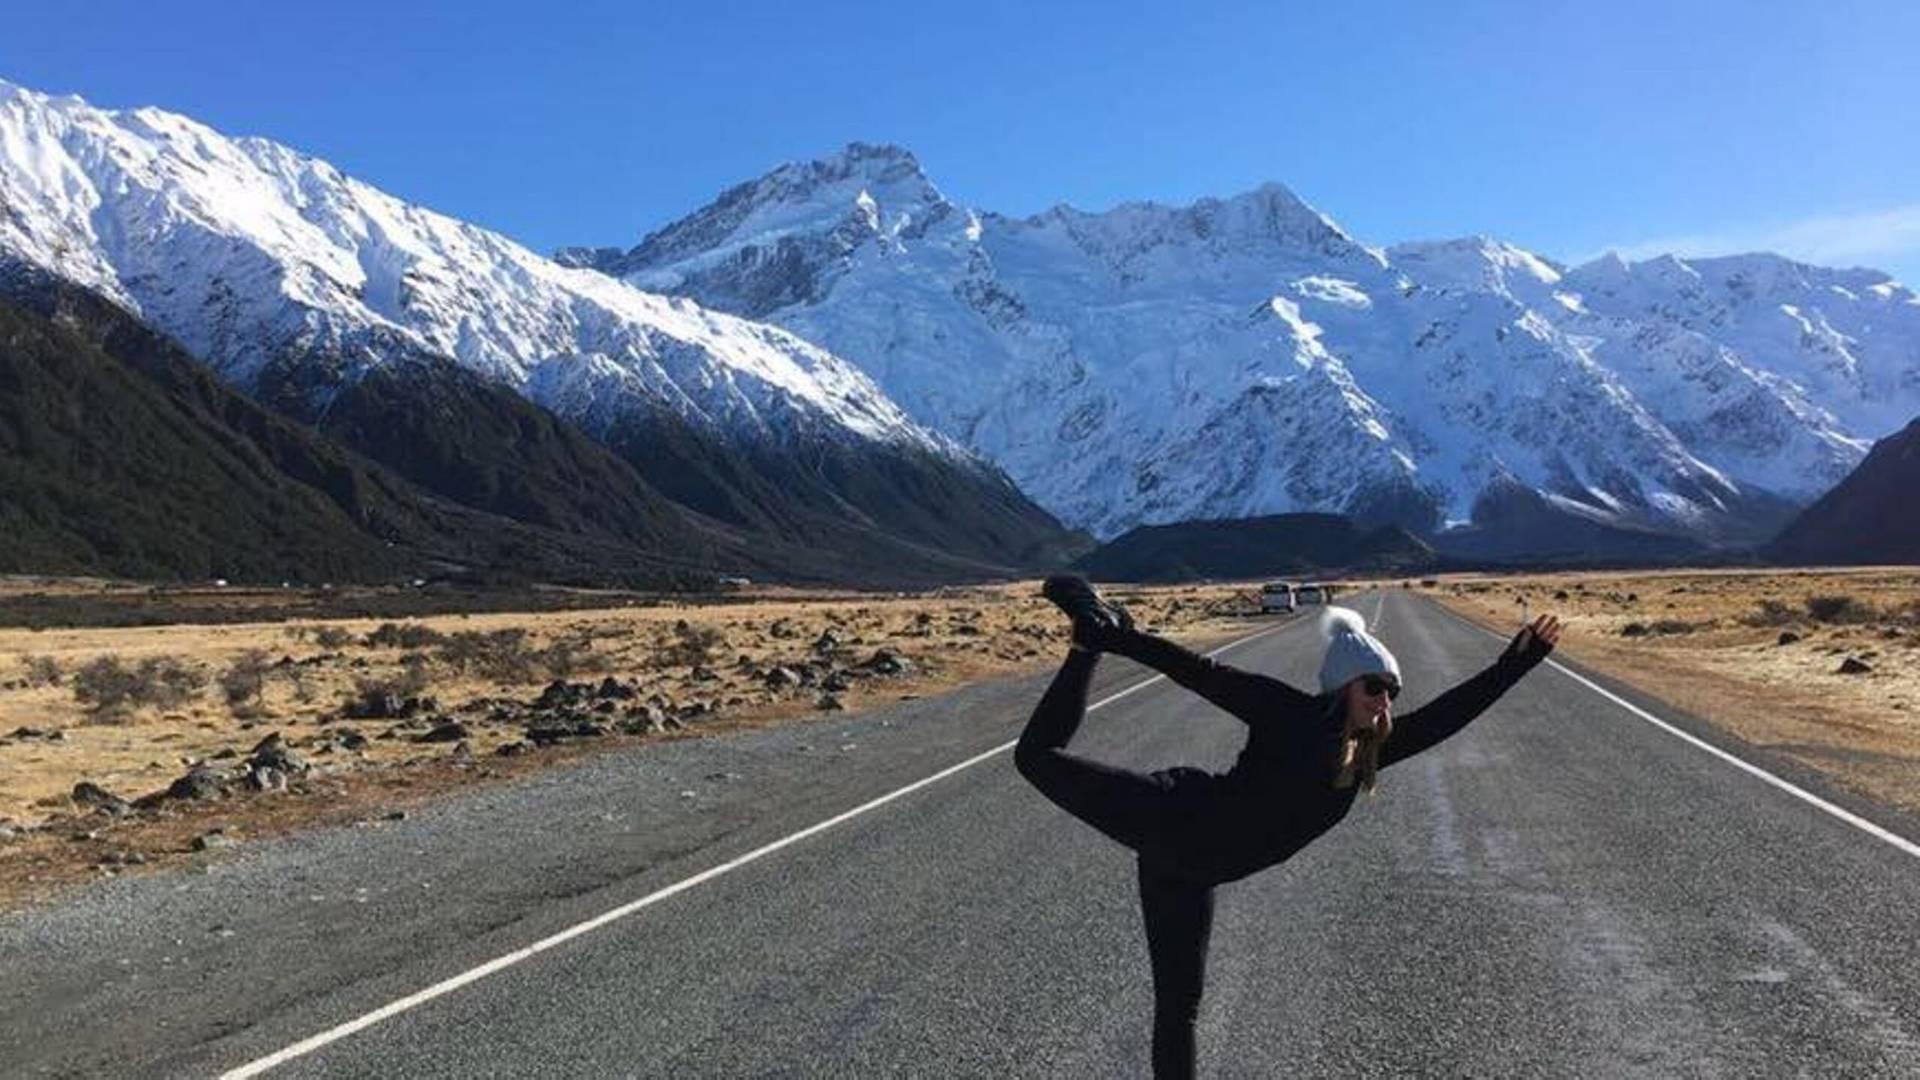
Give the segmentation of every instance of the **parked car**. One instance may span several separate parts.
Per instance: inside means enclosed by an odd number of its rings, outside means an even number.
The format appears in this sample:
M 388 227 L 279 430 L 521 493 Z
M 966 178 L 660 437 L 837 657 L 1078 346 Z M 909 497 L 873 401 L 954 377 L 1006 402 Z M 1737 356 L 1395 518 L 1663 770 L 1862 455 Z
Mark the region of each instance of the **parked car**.
M 1262 613 L 1293 612 L 1296 608 L 1293 586 L 1286 582 L 1271 582 L 1264 585 L 1261 590 L 1260 605 Z

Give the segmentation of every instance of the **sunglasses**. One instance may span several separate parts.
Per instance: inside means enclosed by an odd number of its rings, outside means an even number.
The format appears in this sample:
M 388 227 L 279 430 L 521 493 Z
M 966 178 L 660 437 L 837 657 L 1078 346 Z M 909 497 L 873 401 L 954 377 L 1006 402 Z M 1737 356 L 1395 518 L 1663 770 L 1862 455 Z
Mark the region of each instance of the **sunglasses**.
M 1384 694 L 1390 700 L 1396 698 L 1400 690 L 1400 686 L 1396 681 L 1376 676 L 1366 676 L 1362 681 L 1363 689 L 1368 696 L 1379 696 Z

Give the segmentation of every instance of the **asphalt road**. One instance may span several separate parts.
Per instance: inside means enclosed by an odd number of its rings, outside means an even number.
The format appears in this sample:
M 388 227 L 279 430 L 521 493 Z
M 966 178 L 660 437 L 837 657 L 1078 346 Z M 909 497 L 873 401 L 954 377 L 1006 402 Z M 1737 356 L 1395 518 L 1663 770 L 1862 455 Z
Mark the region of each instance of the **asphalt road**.
M 1920 859 L 1661 730 L 1555 668 L 1543 665 L 1455 740 L 1384 773 L 1379 793 L 1293 862 L 1221 889 L 1201 1031 L 1203 1074 L 1232 1076 L 1920 1076 Z M 1028 789 L 1004 752 L 372 1023 L 274 1067 L 267 1076 L 1144 1076 L 1150 992 L 1130 856 Z M 459 795 L 403 821 L 253 845 L 195 871 L 102 883 L 45 908 L 0 919 L 0 1075 L 207 1075 L 244 1066 L 711 869 L 1013 739 L 1042 682 L 1027 678 L 755 734 L 635 749 L 503 789 Z M 1239 724 L 1163 680 L 1096 710 L 1075 746 L 1117 763 L 1227 765 L 1243 737 Z M 1501 643 L 1412 594 L 1388 590 L 1342 599 L 1377 621 L 1407 676 L 1403 712 L 1490 662 Z M 1319 644 L 1306 619 L 1231 649 L 1225 658 L 1310 686 Z M 1638 695 L 1617 693 L 1912 840 L 1913 820 L 1853 799 Z M 1145 679 L 1141 668 L 1107 659 L 1095 699 Z

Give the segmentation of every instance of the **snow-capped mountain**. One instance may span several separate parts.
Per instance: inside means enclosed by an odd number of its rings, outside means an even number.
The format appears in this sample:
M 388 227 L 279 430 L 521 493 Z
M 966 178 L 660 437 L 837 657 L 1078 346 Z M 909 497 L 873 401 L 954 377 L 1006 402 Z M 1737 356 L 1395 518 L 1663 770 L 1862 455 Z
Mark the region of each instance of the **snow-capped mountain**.
M 1841 479 L 1877 437 L 1920 410 L 1920 300 L 1881 274 L 1808 268 L 1771 256 L 1627 265 L 1605 260 L 1574 270 L 1485 237 L 1380 249 L 1363 244 L 1279 185 L 1182 207 L 1130 203 L 1099 214 L 1062 207 L 1022 220 L 969 209 L 945 199 L 906 150 L 857 144 L 823 161 L 784 166 L 625 250 L 570 249 L 560 259 L 782 326 L 860 365 L 915 418 L 986 454 L 1061 518 L 1107 537 L 1139 524 L 1308 510 L 1344 510 L 1425 530 L 1467 518 L 1481 493 L 1517 480 L 1579 518 L 1725 537 L 1754 537 Z
M 436 392 L 406 370 L 449 363 L 490 385 L 509 388 L 619 449 L 649 481 L 683 503 L 733 524 L 811 536 L 814 545 L 836 543 L 799 519 L 825 515 L 866 537 L 886 535 L 924 552 L 957 552 L 990 561 L 1067 534 L 1023 497 L 999 469 L 952 439 L 914 422 L 859 368 L 784 329 L 638 289 L 594 271 L 563 266 L 489 231 L 404 202 L 309 156 L 260 138 L 230 138 L 188 118 L 155 109 L 112 111 L 0 82 L 0 259 L 36 267 L 109 298 L 176 340 L 231 382 L 316 423 L 377 373 L 385 394 Z
M 632 393 L 669 403 L 685 418 L 731 432 L 770 436 L 799 426 L 944 449 L 951 444 L 910 422 L 859 369 L 779 329 L 626 287 L 601 276 L 563 267 L 494 233 L 400 201 L 317 160 L 261 138 L 228 138 L 183 116 L 152 109 L 109 111 L 0 82 L 0 248 L 115 299 L 244 386 L 283 353 L 321 348 L 374 365 L 388 362 L 397 344 L 453 359 L 570 416 L 607 394 Z

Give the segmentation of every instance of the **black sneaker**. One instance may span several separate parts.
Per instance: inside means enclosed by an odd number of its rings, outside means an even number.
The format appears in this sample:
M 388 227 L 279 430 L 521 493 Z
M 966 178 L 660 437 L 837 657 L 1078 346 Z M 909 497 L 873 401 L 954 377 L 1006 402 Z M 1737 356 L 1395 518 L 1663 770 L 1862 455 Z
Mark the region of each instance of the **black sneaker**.
M 1123 606 L 1104 600 L 1086 579 L 1078 575 L 1063 574 L 1048 577 L 1043 584 L 1042 595 L 1061 609 L 1073 621 L 1073 641 L 1084 646 L 1098 648 L 1103 638 L 1115 633 L 1129 631 L 1134 627 L 1133 619 Z

